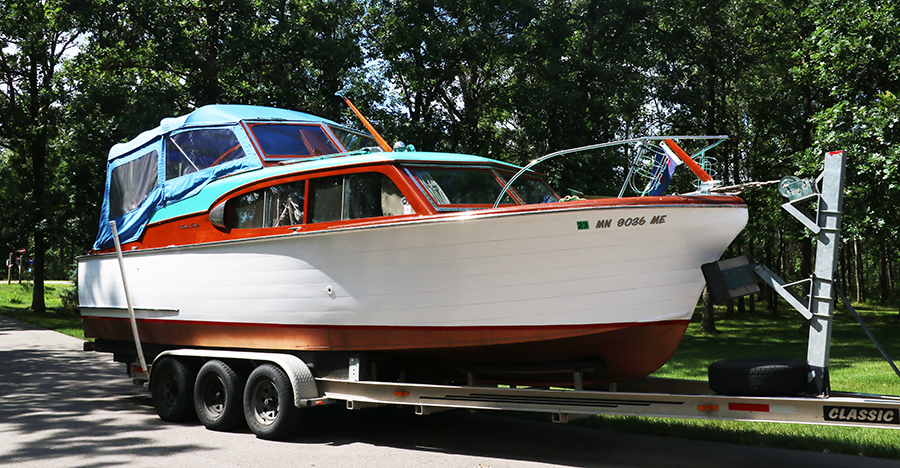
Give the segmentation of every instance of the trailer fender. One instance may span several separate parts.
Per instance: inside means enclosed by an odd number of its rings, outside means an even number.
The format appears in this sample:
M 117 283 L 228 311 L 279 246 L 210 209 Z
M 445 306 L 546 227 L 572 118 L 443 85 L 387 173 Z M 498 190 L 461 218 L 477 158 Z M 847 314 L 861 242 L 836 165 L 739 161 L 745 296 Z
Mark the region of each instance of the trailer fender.
M 295 407 L 306 407 L 308 400 L 320 397 L 314 377 L 308 366 L 299 357 L 288 354 L 218 350 L 181 349 L 161 352 L 154 360 L 154 364 L 164 357 L 169 356 L 203 359 L 221 359 L 260 362 L 268 362 L 279 366 L 287 375 L 291 381 Z M 153 366 L 151 366 L 150 378 L 151 382 L 153 378 Z

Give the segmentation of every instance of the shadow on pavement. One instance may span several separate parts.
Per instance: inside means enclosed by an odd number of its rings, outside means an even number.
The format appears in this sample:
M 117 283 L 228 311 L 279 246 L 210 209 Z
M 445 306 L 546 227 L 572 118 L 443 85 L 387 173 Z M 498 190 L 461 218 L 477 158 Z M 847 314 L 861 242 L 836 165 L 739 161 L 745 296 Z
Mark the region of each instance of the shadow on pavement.
M 87 466 L 102 466 L 101 460 L 87 461 L 97 456 L 130 456 L 139 447 L 143 455 L 162 455 L 196 450 L 200 447 L 179 444 L 162 446 L 149 446 L 148 431 L 157 431 L 164 423 L 158 419 L 145 392 L 130 385 L 122 367 L 109 365 L 108 356 L 94 355 L 60 346 L 48 330 L 29 342 L 13 344 L 16 349 L 9 349 L 10 341 L 16 338 L 10 334 L 18 330 L 41 330 L 23 323 L 0 316 L 0 429 L 5 435 L 0 443 L 0 466 L 12 466 L 22 462 L 67 457 L 84 458 Z M 137 417 L 123 418 L 119 413 L 133 413 Z

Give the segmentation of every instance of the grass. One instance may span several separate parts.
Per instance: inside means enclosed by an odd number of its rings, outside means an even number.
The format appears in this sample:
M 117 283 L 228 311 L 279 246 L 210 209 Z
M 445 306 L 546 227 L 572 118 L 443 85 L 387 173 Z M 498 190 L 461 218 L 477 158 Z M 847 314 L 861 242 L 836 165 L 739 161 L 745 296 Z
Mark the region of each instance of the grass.
M 719 320 L 716 325 L 721 335 L 700 335 L 699 323 L 692 323 L 673 359 L 653 375 L 659 377 L 705 379 L 707 366 L 714 361 L 743 357 L 788 357 L 806 360 L 808 333 L 798 313 L 790 312 L 776 318 L 767 313 L 754 315 L 746 314 L 734 320 Z M 837 310 L 834 319 L 830 364 L 832 389 L 841 391 L 900 395 L 900 381 L 858 324 L 848 312 Z M 900 358 L 900 316 L 899 311 L 872 306 L 857 306 L 858 311 L 890 356 Z
M 626 432 L 739 444 L 896 459 L 900 459 L 900 430 L 765 423 L 601 416 L 575 421 L 575 424 Z M 653 375 L 659 377 L 691 379 L 707 379 L 707 365 L 715 361 L 740 357 L 790 357 L 805 359 L 808 335 L 797 312 L 782 312 L 781 317 L 773 317 L 770 313 L 742 314 L 733 319 L 724 320 L 724 309 L 717 312 L 719 335 L 702 335 L 699 329 L 699 310 L 674 358 Z M 900 381 L 850 314 L 844 311 L 835 313 L 830 365 L 832 389 L 838 391 L 900 395 Z M 83 339 L 79 315 L 63 306 L 58 295 L 72 285 L 46 284 L 47 314 L 35 314 L 28 310 L 31 300 L 32 289 L 29 284 L 0 284 L 0 315 L 4 315 Z M 896 308 L 861 305 L 858 310 L 890 356 L 900 359 L 900 314 Z
M 45 284 L 44 294 L 46 309 L 46 314 L 37 314 L 30 310 L 33 292 L 33 287 L 30 283 L 24 282 L 20 284 L 16 282 L 8 285 L 3 281 L 0 285 L 0 314 L 9 317 L 72 336 L 81 339 L 85 339 L 80 317 L 75 310 L 63 307 L 60 294 L 74 287 L 69 284 Z
M 719 442 L 896 459 L 900 459 L 900 430 L 768 423 L 602 416 L 575 422 L 584 425 L 621 431 Z M 733 320 L 722 320 L 724 310 L 717 311 L 719 335 L 704 335 L 700 333 L 699 310 L 677 352 L 669 362 L 655 373 L 654 377 L 693 379 L 707 379 L 707 366 L 714 361 L 743 357 L 791 357 L 806 360 L 808 330 L 802 327 L 801 317 L 795 312 L 783 312 L 781 317 L 774 317 L 769 313 L 743 314 Z M 831 388 L 835 391 L 900 395 L 900 380 L 859 325 L 848 312 L 838 310 L 835 314 L 830 363 Z M 856 308 L 891 358 L 900 359 L 900 314 L 897 309 L 865 305 Z

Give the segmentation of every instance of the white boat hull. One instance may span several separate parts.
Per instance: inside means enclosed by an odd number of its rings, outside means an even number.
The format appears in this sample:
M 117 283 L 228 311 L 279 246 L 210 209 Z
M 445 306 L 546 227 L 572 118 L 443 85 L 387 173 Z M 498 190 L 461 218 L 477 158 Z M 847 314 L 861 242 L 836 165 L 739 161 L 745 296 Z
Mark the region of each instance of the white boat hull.
M 716 260 L 747 222 L 745 205 L 650 204 L 641 206 L 575 206 L 527 212 L 479 212 L 407 222 L 211 244 L 126 252 L 124 264 L 143 340 L 153 343 L 186 346 L 313 351 L 404 351 L 456 349 L 473 360 L 488 346 L 512 345 L 595 335 L 602 332 L 658 325 L 679 342 L 705 284 L 699 266 Z M 126 303 L 116 255 L 104 254 L 79 259 L 79 297 L 87 335 L 110 340 L 129 340 Z M 499 353 L 495 360 L 514 360 L 521 350 L 512 347 L 503 358 Z

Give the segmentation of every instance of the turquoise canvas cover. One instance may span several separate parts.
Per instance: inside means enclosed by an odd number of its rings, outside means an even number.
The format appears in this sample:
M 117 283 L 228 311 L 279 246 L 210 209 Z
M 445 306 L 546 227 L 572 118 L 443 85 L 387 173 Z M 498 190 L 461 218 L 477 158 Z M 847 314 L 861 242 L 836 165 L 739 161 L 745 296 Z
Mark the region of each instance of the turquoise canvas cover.
M 202 107 L 185 116 L 163 119 L 157 128 L 144 132 L 131 141 L 115 145 L 109 152 L 107 176 L 98 232 L 93 248 L 99 250 L 114 246 L 110 221 L 115 221 L 121 244 L 139 240 L 151 218 L 157 210 L 195 196 L 211 181 L 233 174 L 258 169 L 263 165 L 240 122 L 246 120 L 308 122 L 334 124 L 334 122 L 308 114 L 282 109 L 240 105 L 212 105 Z

